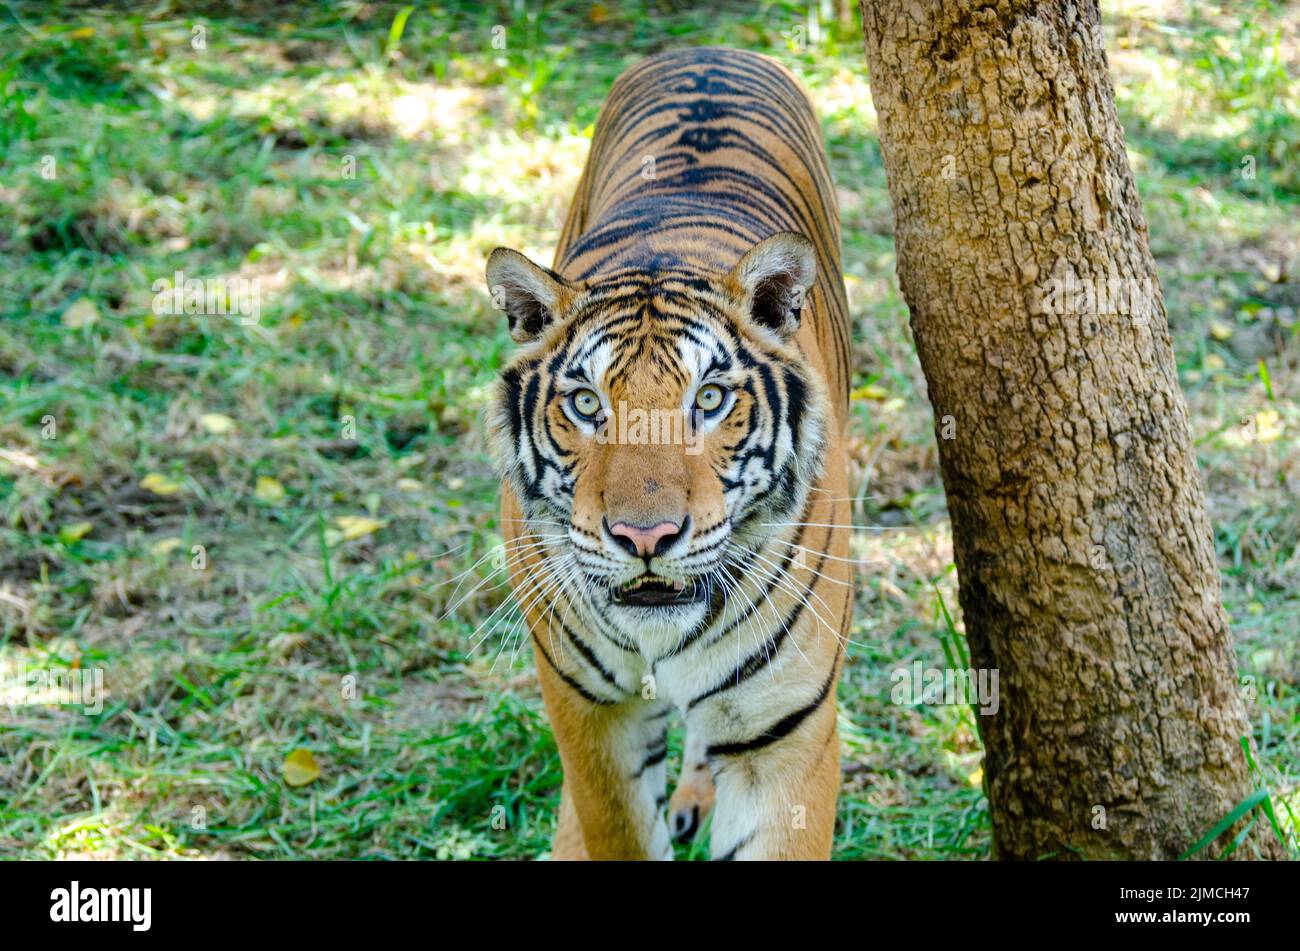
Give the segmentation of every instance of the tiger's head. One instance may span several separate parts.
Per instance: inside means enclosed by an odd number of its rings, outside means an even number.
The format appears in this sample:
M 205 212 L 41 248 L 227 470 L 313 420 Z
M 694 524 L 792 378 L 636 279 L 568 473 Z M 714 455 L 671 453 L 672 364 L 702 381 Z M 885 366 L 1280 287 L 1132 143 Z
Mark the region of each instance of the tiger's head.
M 530 528 L 591 608 L 633 636 L 652 628 L 679 633 L 695 629 L 717 611 L 751 554 L 801 516 L 808 493 L 820 474 L 830 410 L 824 384 L 795 340 L 803 304 L 817 273 L 812 243 L 795 233 L 778 233 L 758 243 L 727 273 L 704 273 L 663 261 L 573 283 L 512 250 L 497 248 L 487 262 L 487 284 L 520 349 L 504 370 L 492 400 L 490 425 L 500 470 L 516 494 Z

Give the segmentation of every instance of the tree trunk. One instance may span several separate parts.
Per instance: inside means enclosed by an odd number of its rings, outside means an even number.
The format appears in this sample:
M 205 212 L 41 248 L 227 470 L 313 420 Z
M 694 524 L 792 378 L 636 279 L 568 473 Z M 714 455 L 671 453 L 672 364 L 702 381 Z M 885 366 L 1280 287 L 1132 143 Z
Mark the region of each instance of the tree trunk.
M 895 216 L 899 277 L 934 410 L 972 666 L 999 670 L 1000 707 L 979 720 L 997 858 L 1175 859 L 1252 791 L 1240 739 L 1249 734 L 1231 639 L 1221 607 L 1217 567 L 1154 262 L 1116 111 L 1095 1 L 861 0 L 870 80 Z M 1281 846 L 1262 815 L 1237 855 L 1281 857 Z M 1231 839 L 1224 837 L 1197 857 L 1216 856 Z

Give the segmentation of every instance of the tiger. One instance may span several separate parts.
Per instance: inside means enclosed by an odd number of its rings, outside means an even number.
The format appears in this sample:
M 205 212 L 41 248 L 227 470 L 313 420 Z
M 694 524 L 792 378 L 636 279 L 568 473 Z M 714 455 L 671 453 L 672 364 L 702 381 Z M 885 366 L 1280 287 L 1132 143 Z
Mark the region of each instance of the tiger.
M 496 248 L 486 261 L 487 288 L 517 347 L 503 366 L 489 404 L 489 430 L 502 481 L 501 518 L 509 583 L 531 642 L 544 706 L 556 740 L 563 774 L 550 859 L 666 860 L 709 819 L 709 854 L 714 860 L 829 859 L 841 773 L 836 694 L 851 617 L 850 544 L 846 449 L 850 346 L 837 203 L 819 123 L 803 83 L 775 58 L 726 48 L 703 47 L 655 54 L 622 72 L 607 94 L 550 269 L 511 249 Z M 685 725 L 682 775 L 671 801 L 666 796 L 669 719 L 676 714 Z

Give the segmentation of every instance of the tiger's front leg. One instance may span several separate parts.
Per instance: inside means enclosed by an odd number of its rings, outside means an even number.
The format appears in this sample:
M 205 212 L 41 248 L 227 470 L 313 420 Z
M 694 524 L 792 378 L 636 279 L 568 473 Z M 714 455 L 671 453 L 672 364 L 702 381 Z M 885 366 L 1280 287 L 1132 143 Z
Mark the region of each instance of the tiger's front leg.
M 840 777 L 839 749 L 833 674 L 825 689 L 803 708 L 772 724 L 758 734 L 734 740 L 714 739 L 708 748 L 716 791 L 710 850 L 714 860 L 825 860 L 830 858 Z
M 673 837 L 679 841 L 688 841 L 695 836 L 711 813 L 715 800 L 715 788 L 707 751 L 707 745 L 699 733 L 688 729 L 685 739 L 680 776 L 668 803 L 668 819 Z
M 674 856 L 663 812 L 666 783 L 666 728 L 669 709 L 666 704 L 633 697 L 617 704 L 596 703 L 578 693 L 542 653 L 543 643 L 534 641 L 543 696 L 558 745 L 564 773 L 560 813 L 551 856 L 558 860 L 669 860 Z

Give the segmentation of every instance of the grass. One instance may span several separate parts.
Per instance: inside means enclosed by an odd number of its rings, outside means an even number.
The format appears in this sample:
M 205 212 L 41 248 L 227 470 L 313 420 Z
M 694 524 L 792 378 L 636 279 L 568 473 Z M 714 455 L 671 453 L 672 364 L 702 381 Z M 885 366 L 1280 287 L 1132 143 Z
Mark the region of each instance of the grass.
M 855 345 L 853 476 L 860 497 L 855 647 L 841 688 L 844 782 L 835 854 L 841 858 L 980 859 L 991 850 L 978 740 L 967 708 L 891 704 L 889 671 L 917 660 L 935 667 L 962 641 L 938 607 L 957 605 L 950 536 L 925 393 L 894 272 L 891 214 L 854 15 L 810 26 L 806 6 L 781 3 L 461 4 L 416 7 L 397 34 L 398 4 L 291 5 L 158 3 L 144 13 L 77 5 L 4 3 L 0 20 L 0 678 L 34 668 L 103 670 L 108 698 L 97 716 L 53 704 L 0 708 L 0 854 L 30 857 L 525 858 L 547 850 L 560 776 L 558 757 L 490 555 L 500 530 L 481 420 L 488 386 L 512 345 L 480 284 L 485 255 L 501 243 L 548 260 L 605 90 L 626 65 L 659 48 L 712 41 L 772 52 L 794 66 L 814 91 L 839 187 Z M 1300 765 L 1300 395 L 1296 384 L 1300 185 L 1296 11 L 1264 4 L 1170 12 L 1132 1 L 1105 22 L 1118 99 L 1166 293 L 1181 379 L 1188 396 L 1258 753 L 1257 782 L 1270 789 L 1293 854 Z M 260 290 L 258 320 L 154 312 L 155 283 L 178 272 L 203 280 L 245 277 Z M 320 776 L 302 787 L 287 784 L 282 763 L 293 749 L 311 750 Z

